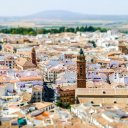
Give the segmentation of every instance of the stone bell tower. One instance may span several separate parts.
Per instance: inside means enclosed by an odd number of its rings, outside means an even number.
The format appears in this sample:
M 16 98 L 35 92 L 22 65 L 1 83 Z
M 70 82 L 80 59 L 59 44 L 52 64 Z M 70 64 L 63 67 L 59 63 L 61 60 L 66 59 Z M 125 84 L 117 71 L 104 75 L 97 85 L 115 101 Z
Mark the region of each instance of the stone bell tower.
M 86 88 L 86 62 L 84 53 L 82 49 L 80 49 L 79 54 L 77 56 L 77 88 Z
M 35 48 L 33 48 L 31 52 L 31 55 L 32 63 L 37 66 L 36 53 Z

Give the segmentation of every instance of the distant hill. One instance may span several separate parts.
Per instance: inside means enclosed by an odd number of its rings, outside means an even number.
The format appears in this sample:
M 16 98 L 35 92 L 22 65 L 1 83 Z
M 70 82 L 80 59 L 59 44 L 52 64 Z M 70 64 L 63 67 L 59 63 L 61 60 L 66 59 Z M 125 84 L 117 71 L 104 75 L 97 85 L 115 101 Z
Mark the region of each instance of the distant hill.
M 48 11 L 44 11 L 28 16 L 27 16 L 24 18 L 31 19 L 37 19 L 52 20 L 77 20 L 75 21 L 80 20 L 105 20 L 116 21 L 120 22 L 118 21 L 128 21 L 128 16 L 124 15 L 95 15 L 83 14 L 69 11 L 59 10 L 52 10 Z
M 40 12 L 26 17 L 30 18 L 34 18 L 47 19 L 49 20 L 50 19 L 65 20 L 70 20 L 83 19 L 87 16 L 86 15 L 78 13 L 68 11 L 60 10 L 49 10 L 51 11 L 46 11 Z
M 108 25 L 109 25 L 113 24 L 111 25 L 118 23 L 116 24 L 128 23 L 128 15 L 92 15 L 88 14 L 88 12 L 85 13 L 87 14 L 83 14 L 75 12 L 62 10 L 51 10 L 47 11 L 44 11 L 30 15 L 26 16 L 18 17 L 19 16 L 11 17 L 0 17 L 0 21 L 1 25 L 3 23 L 10 23 L 17 22 L 17 24 L 20 22 L 26 22 L 26 23 L 30 22 L 40 24 L 50 23 L 48 24 L 57 23 L 55 22 L 59 23 L 57 24 L 66 22 L 71 23 L 75 22 L 73 23 L 78 23 L 79 21 L 83 21 L 80 23 L 90 23 L 92 20 L 95 25 L 95 21 L 102 23 L 99 21 L 103 21 L 103 23 L 107 21 Z

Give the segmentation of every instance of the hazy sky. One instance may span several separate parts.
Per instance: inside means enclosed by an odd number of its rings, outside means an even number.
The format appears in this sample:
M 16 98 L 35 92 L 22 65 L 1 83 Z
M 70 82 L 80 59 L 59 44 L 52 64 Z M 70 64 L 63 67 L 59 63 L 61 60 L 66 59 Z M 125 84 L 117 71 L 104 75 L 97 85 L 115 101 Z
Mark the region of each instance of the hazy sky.
M 77 12 L 81 12 L 87 14 L 128 14 L 128 0 L 0 0 L 0 16 L 18 16 L 31 14 L 42 11 L 47 10 L 65 10 Z

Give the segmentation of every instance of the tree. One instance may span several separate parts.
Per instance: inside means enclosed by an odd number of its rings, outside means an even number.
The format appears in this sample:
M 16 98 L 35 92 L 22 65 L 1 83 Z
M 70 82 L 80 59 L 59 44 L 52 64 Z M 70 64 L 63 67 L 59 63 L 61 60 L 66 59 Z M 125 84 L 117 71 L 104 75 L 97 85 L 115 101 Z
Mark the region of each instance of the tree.
M 65 32 L 65 27 L 60 27 L 59 29 L 59 33 Z
M 97 47 L 95 41 L 88 41 L 88 43 L 92 44 L 95 49 Z
M 87 31 L 92 32 L 96 31 L 96 29 L 94 27 L 90 26 L 87 28 Z
M 70 32 L 75 33 L 75 28 L 68 28 L 67 27 L 66 32 Z
M 80 32 L 85 32 L 85 28 L 83 26 L 81 27 L 80 28 Z
M 95 27 L 91 26 L 87 27 L 89 26 L 83 26 L 74 28 L 72 27 L 66 28 L 63 26 L 58 28 L 53 28 L 49 29 L 43 28 L 38 29 L 32 28 L 25 28 L 21 27 L 15 28 L 1 29 L 0 31 L 1 33 L 12 34 L 16 34 L 27 35 L 31 35 L 44 34 L 53 33 L 51 34 L 66 32 L 70 32 L 74 33 L 79 32 L 93 32 L 99 30 L 101 32 L 105 32 L 108 30 L 105 28 Z
M 71 108 L 71 105 L 69 103 L 57 102 L 56 104 L 57 106 L 62 108 L 69 109 Z
M 80 28 L 78 27 L 76 27 L 76 32 L 79 32 L 80 30 Z
M 62 102 L 58 102 L 57 101 L 56 106 L 62 107 Z

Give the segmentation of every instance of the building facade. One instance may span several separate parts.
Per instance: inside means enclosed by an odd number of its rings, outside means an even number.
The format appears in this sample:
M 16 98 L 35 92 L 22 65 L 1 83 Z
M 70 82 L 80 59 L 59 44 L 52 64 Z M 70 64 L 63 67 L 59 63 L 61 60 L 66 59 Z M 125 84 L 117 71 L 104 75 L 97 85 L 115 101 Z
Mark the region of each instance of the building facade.
M 76 103 L 75 102 L 75 88 L 63 89 L 65 88 L 61 87 L 63 88 L 59 87 L 58 86 L 57 91 L 59 95 L 59 96 L 58 100 L 63 103 L 72 104 Z
M 128 45 L 127 44 L 128 42 L 123 41 L 119 41 L 119 49 L 122 53 L 127 54 L 128 54 Z

